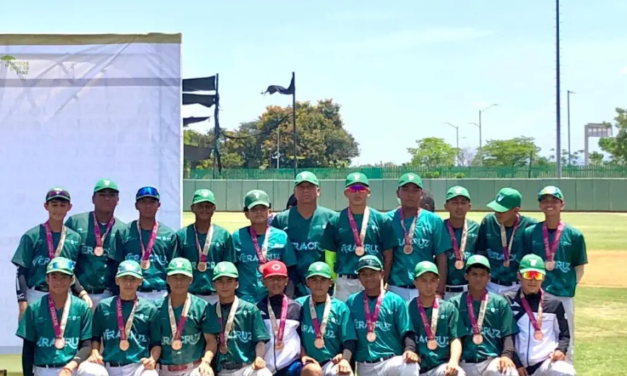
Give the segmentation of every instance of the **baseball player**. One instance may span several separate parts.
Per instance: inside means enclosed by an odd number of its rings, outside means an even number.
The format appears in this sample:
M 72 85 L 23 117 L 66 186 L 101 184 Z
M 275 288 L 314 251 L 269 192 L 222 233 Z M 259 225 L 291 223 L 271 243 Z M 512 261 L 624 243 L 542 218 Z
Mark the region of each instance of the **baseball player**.
M 251 225 L 244 227 L 233 233 L 233 243 L 236 254 L 236 267 L 242 273 L 237 295 L 242 299 L 254 304 L 266 298 L 268 293 L 262 282 L 262 274 L 265 264 L 272 260 L 281 260 L 289 268 L 292 281 L 297 280 L 294 276 L 297 262 L 292 245 L 285 231 L 270 226 L 267 222 L 270 205 L 269 196 L 263 190 L 252 190 L 246 194 L 244 201 L 244 212 Z
M 213 275 L 214 287 L 218 295 L 218 301 L 215 306 L 209 306 L 207 313 L 208 320 L 211 324 L 211 331 L 219 340 L 219 352 L 217 356 L 217 368 L 219 376 L 271 376 L 272 374 L 267 367 L 264 359 L 267 342 L 271 339 L 262 318 L 261 312 L 255 305 L 238 298 L 235 293 L 238 286 L 239 273 L 234 264 L 229 262 L 222 262 L 217 264 Z
M 521 260 L 518 276 L 521 282 L 521 290 L 509 293 L 506 296 L 511 306 L 519 331 L 515 338 L 516 355 L 514 359 L 520 376 L 575 376 L 575 371 L 571 364 L 565 361 L 570 339 L 569 329 L 562 303 L 558 299 L 546 295 L 541 288 L 546 275 L 545 264 L 540 256 L 531 254 L 526 256 Z
M 406 301 L 396 294 L 388 292 L 382 287 L 383 273 L 383 266 L 379 258 L 373 255 L 368 255 L 361 258 L 358 263 L 357 268 L 359 279 L 365 290 L 354 294 L 349 297 L 347 304 L 352 314 L 353 320 L 357 335 L 357 349 L 355 357 L 357 364 L 356 373 L 360 376 L 413 376 L 418 375 L 420 367 L 418 363 L 420 359 L 416 352 L 415 335 L 411 327 L 411 323 L 408 313 Z
M 16 335 L 23 339 L 22 364 L 23 375 L 48 376 L 72 376 L 81 364 L 89 355 L 91 346 L 92 330 L 92 313 L 86 303 L 70 293 L 70 287 L 74 278 L 75 261 L 62 257 L 55 257 L 46 265 L 46 280 L 50 292 L 28 306 L 24 314 L 20 320 Z
M 449 218 L 444 221 L 447 233 L 451 240 L 452 244 L 452 248 L 447 252 L 448 258 L 448 272 L 446 278 L 446 293 L 445 298 L 449 299 L 467 290 L 467 282 L 465 279 L 465 262 L 472 255 L 476 253 L 476 245 L 479 229 L 479 224 L 475 221 L 466 217 L 471 208 L 471 200 L 469 192 L 466 188 L 459 186 L 455 186 L 450 188 L 447 192 L 445 208 L 449 213 Z
M 160 195 L 155 187 L 144 187 L 139 189 L 136 195 L 136 202 L 135 206 L 139 213 L 139 219 L 128 224 L 116 233 L 116 253 L 114 257 L 115 261 L 119 263 L 125 260 L 132 260 L 140 263 L 143 273 L 144 280 L 138 291 L 138 296 L 153 302 L 167 295 L 166 282 L 166 271 L 169 261 L 173 259 L 177 244 L 174 231 L 156 220 L 156 214 L 160 207 Z
M 68 218 L 64 225 L 80 234 L 81 240 L 76 267 L 76 276 L 85 291 L 83 298 L 93 310 L 102 299 L 109 297 L 115 292 L 114 276 L 116 263 L 110 256 L 115 254 L 115 233 L 127 225 L 113 215 L 119 200 L 119 190 L 117 185 L 114 181 L 107 179 L 101 179 L 96 184 L 93 192 L 92 201 L 94 205 L 94 211 L 77 214 Z
M 194 223 L 178 231 L 176 235 L 178 244 L 177 249 L 177 255 L 188 259 L 192 263 L 194 278 L 189 292 L 214 305 L 218 299 L 212 284 L 212 276 L 215 265 L 222 261 L 230 261 L 235 262 L 235 252 L 233 246 L 231 234 L 224 228 L 212 222 L 216 207 L 216 200 L 213 192 L 206 189 L 200 189 L 195 192 L 192 201 L 191 210 L 196 218 Z
M 409 314 L 418 345 L 418 352 L 421 359 L 420 366 L 420 373 L 429 376 L 457 375 L 464 376 L 465 372 L 459 367 L 460 358 L 462 353 L 461 337 L 463 333 L 463 327 L 459 319 L 459 312 L 452 303 L 442 300 L 436 296 L 439 283 L 439 272 L 437 266 L 429 261 L 422 261 L 416 265 L 414 282 L 419 292 L 418 297 L 409 302 Z
M 345 302 L 351 294 L 361 291 L 363 287 L 358 280 L 357 265 L 359 258 L 367 254 L 375 256 L 382 260 L 385 258 L 385 265 L 392 266 L 393 250 L 397 243 L 391 223 L 388 216 L 368 206 L 367 201 L 370 194 L 369 180 L 364 174 L 356 172 L 348 175 L 345 181 L 344 196 L 348 199 L 349 205 L 337 215 L 331 218 L 324 232 L 322 248 L 328 251 L 326 260 L 337 274 L 335 297 Z M 390 269 L 385 270 L 384 279 L 387 279 Z
M 489 291 L 485 288 L 490 280 L 490 263 L 486 257 L 479 255 L 473 255 L 466 261 L 466 278 L 468 282 L 468 291 L 452 298 L 450 302 L 458 309 L 463 326 L 462 339 L 463 350 L 461 367 L 468 376 L 497 376 L 501 375 L 516 376 L 517 372 L 513 359 L 515 353 L 514 346 L 514 337 L 518 332 L 518 328 L 513 319 L 512 311 L 506 299 L 499 295 Z
M 538 222 L 533 218 L 527 217 L 519 214 L 522 198 L 521 194 L 517 190 L 510 188 L 503 188 L 498 193 L 495 199 L 486 205 L 496 213 L 486 215 L 482 221 L 480 226 L 476 249 L 477 253 L 487 257 L 491 266 L 491 280 L 487 287 L 489 291 L 502 295 L 510 291 L 516 291 L 520 287 L 517 278 L 518 263 L 523 256 L 523 235 L 526 228 Z
M 424 189 L 420 206 L 423 209 L 431 212 L 435 212 L 435 203 L 433 195 L 430 190 Z
M 419 294 L 414 284 L 414 269 L 416 264 L 422 261 L 435 261 L 442 276 L 441 286 L 437 289 L 440 297 L 444 296 L 447 269 L 447 251 L 452 247 L 450 238 L 445 229 L 442 219 L 437 215 L 429 211 L 420 208 L 423 184 L 419 175 L 412 173 L 407 173 L 400 177 L 396 193 L 402 205 L 396 210 L 388 212 L 398 242 L 393 251 L 393 263 L 383 268 L 391 271 L 388 282 L 390 291 L 399 294 L 405 301 L 410 301 Z
M 313 173 L 305 171 L 296 175 L 294 193 L 296 200 L 295 206 L 276 215 L 273 220 L 272 226 L 285 231 L 291 241 L 296 254 L 297 262 L 297 274 L 299 280 L 295 282 L 295 297 L 305 296 L 309 294 L 305 281 L 301 276 L 305 276 L 310 265 L 314 262 L 325 260 L 324 251 L 321 246 L 324 229 L 331 218 L 338 213 L 330 209 L 318 205 L 318 198 L 320 194 L 319 181 Z
M 564 307 L 571 335 L 567 356 L 567 361 L 572 363 L 574 351 L 574 298 L 577 285 L 581 280 L 584 274 L 584 267 L 588 262 L 587 257 L 586 244 L 583 234 L 578 230 L 561 220 L 561 213 L 564 208 L 564 197 L 559 187 L 549 186 L 542 189 L 538 194 L 539 206 L 545 217 L 544 221 L 525 230 L 525 248 L 526 252 L 535 254 L 544 258 L 547 272 L 544 287 L 547 294 L 561 301 Z
M 63 224 L 64 219 L 72 207 L 70 193 L 62 188 L 56 187 L 47 191 L 44 207 L 48 213 L 48 219 L 45 223 L 36 226 L 29 230 L 23 235 L 11 261 L 17 268 L 17 297 L 19 308 L 19 317 L 21 318 L 25 311 L 28 304 L 32 304 L 49 292 L 46 273 L 46 267 L 54 257 L 64 257 L 71 260 L 77 261 L 81 236 Z M 73 289 L 75 293 L 80 293 L 82 289 L 77 286 Z
M 158 321 L 157 338 L 161 338 L 161 354 L 158 367 L 160 376 L 214 376 L 210 365 L 217 350 L 217 340 L 211 328 L 212 324 L 207 318 L 207 302 L 188 292 L 193 278 L 193 269 L 189 260 L 182 258 L 174 258 L 167 266 L 167 281 L 170 291 L 168 295 L 156 304 L 158 311 L 156 319 Z

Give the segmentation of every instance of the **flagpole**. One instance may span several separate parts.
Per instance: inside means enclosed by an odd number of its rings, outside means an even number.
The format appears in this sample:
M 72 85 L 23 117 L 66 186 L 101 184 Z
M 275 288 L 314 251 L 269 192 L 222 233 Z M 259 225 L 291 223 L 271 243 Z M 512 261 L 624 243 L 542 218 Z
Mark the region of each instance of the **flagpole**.
M 218 88 L 219 82 L 219 75 L 220 74 L 216 73 L 215 80 L 215 88 L 216 94 L 214 106 L 214 138 L 213 173 L 213 179 L 217 179 L 218 159 L 218 148 L 219 124 L 219 102 L 220 100 Z
M 293 91 L 292 96 L 292 109 L 293 131 L 293 141 L 294 171 L 294 179 L 297 174 L 297 139 L 296 116 L 296 93 L 295 76 L 295 72 L 292 72 Z

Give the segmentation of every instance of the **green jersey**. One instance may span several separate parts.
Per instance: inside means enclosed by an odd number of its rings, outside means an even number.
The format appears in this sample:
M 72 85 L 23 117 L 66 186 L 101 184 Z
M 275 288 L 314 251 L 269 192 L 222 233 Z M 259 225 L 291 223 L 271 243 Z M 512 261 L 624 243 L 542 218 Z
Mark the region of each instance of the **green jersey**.
M 406 302 L 399 295 L 389 292 L 385 292 L 375 327 L 376 341 L 370 343 L 367 339 L 367 329 L 365 312 L 363 298 L 366 291 L 361 291 L 350 296 L 346 303 L 352 315 L 354 325 L 357 335 L 357 351 L 355 355 L 355 361 L 360 362 L 371 361 L 392 356 L 402 355 L 404 350 L 402 346 L 402 340 L 404 336 L 412 331 Z M 373 316 L 377 297 L 368 297 L 369 311 Z
M 321 245 L 324 231 L 328 223 L 333 216 L 337 215 L 337 213 L 327 208 L 318 206 L 311 217 L 307 219 L 303 218 L 295 207 L 277 214 L 272 221 L 272 226 L 280 229 L 286 232 L 296 253 L 298 276 L 305 276 L 310 265 L 315 262 L 321 261 L 325 262 L 324 250 Z M 296 281 L 299 295 L 307 295 L 309 292 L 304 280 Z
M 316 348 L 314 343 L 317 338 L 310 311 L 310 305 L 311 296 L 305 296 L 296 300 L 303 307 L 301 311 L 301 341 L 307 355 L 311 357 L 320 363 L 330 360 L 342 351 L 345 341 L 358 340 L 353 323 L 353 319 L 347 305 L 343 302 L 334 298 L 331 299 L 331 307 L 324 337 L 324 348 L 320 349 Z M 325 307 L 325 303 L 315 303 L 316 318 L 321 326 Z
M 188 294 L 191 300 L 187 317 L 180 339 L 182 342 L 182 346 L 180 350 L 174 350 L 171 346 L 173 339 L 168 310 L 169 297 L 166 297 L 156 302 L 158 326 L 158 338 L 161 338 L 162 352 L 159 363 L 165 365 L 179 365 L 188 363 L 192 363 L 201 359 L 205 355 L 206 342 L 204 334 L 211 334 L 211 327 L 212 323 L 207 320 L 207 303 L 194 295 Z M 174 317 L 177 324 L 183 310 L 184 304 L 177 307 L 173 307 Z
M 500 226 L 493 212 L 484 217 L 480 226 L 476 248 L 476 252 L 487 257 L 490 262 L 491 268 L 491 278 L 493 282 L 496 281 L 507 283 L 512 283 L 517 281 L 517 272 L 519 263 L 523 256 L 523 240 L 525 229 L 537 223 L 537 221 L 533 218 L 520 215 L 518 224 L 513 241 L 511 241 L 514 227 L 506 227 L 506 237 L 508 246 L 512 242 L 509 259 L 510 263 L 509 267 L 504 266 L 505 259 L 501 239 Z
M 209 295 L 215 291 L 212 280 L 214 267 L 218 263 L 224 261 L 235 262 L 236 260 L 231 234 L 221 226 L 213 225 L 213 232 L 207 256 L 207 266 L 206 271 L 202 272 L 198 269 L 199 255 L 205 244 L 207 234 L 198 233 L 198 241 L 200 252 L 196 242 L 196 233 L 194 223 L 178 231 L 176 234 L 178 244 L 177 249 L 177 257 L 182 257 L 187 259 L 191 262 L 193 269 L 193 281 L 189 289 L 190 293 L 198 295 Z
M 173 230 L 159 222 L 156 238 L 149 258 L 150 262 L 149 269 L 143 271 L 144 279 L 139 291 L 161 291 L 166 290 L 166 268 L 176 252 L 176 236 Z M 133 221 L 128 224 L 116 234 L 116 253 L 114 257 L 117 262 L 121 262 L 125 260 L 132 260 L 141 263 L 142 255 L 142 248 L 140 244 L 140 237 L 138 233 L 137 221 Z M 152 231 L 141 229 L 141 237 L 144 248 L 148 245 Z
M 543 286 L 546 292 L 557 296 L 568 297 L 574 297 L 577 281 L 575 267 L 588 264 L 585 239 L 583 235 L 580 231 L 565 223 L 554 258 L 555 262 L 555 268 L 551 271 L 547 270 L 546 277 Z M 525 230 L 525 249 L 526 253 L 532 253 L 541 257 L 546 260 L 542 231 L 543 221 Z M 548 230 L 549 238 L 549 244 L 552 244 L 555 237 L 555 230 Z
M 159 321 L 157 317 L 157 308 L 147 300 L 139 298 L 132 322 L 132 326 L 127 338 L 130 345 L 129 350 L 123 351 L 119 348 L 120 340 L 120 333 L 117 318 L 117 296 L 103 299 L 96 308 L 92 330 L 94 338 L 100 338 L 104 346 L 103 357 L 105 362 L 115 362 L 125 364 L 131 363 L 136 364 L 143 358 L 149 357 L 150 343 L 157 344 L 161 341 L 159 327 Z M 123 326 L 126 324 L 134 305 L 134 301 L 122 301 Z
M 442 300 L 438 300 L 439 307 L 436 331 L 434 335 L 438 346 L 435 350 L 431 350 L 427 347 L 428 341 L 428 336 L 423 324 L 417 303 L 418 298 L 414 298 L 409 304 L 409 315 L 411 319 L 413 331 L 416 335 L 416 342 L 418 346 L 418 352 L 422 360 L 421 364 L 421 368 L 428 369 L 432 369 L 442 364 L 448 363 L 451 355 L 450 349 L 450 345 L 453 340 L 460 338 L 464 332 L 463 325 L 459 319 L 459 313 L 456 307 L 452 303 Z M 425 309 L 427 320 L 427 326 L 431 326 L 433 308 L 429 307 Z
M 456 286 L 468 284 L 465 278 L 465 268 L 458 270 L 455 266 L 456 259 L 454 250 L 451 248 L 447 253 L 448 258 L 447 267 L 448 271 L 447 278 L 447 285 Z M 471 219 L 466 219 L 467 227 L 467 233 L 466 246 L 464 252 L 464 265 L 469 257 L 476 253 L 476 246 L 479 230 L 479 224 L 475 221 Z M 455 228 L 453 229 L 458 248 L 461 247 L 461 239 L 463 228 Z M 448 235 L 448 225 L 449 221 L 448 219 L 444 221 L 445 229 Z
M 16 335 L 25 340 L 35 343 L 34 366 L 48 366 L 63 367 L 75 357 L 80 347 L 82 341 L 91 340 L 92 336 L 92 313 L 85 302 L 74 296 L 70 295 L 71 301 L 68 314 L 67 324 L 64 331 L 65 347 L 60 350 L 55 347 L 55 333 L 48 305 L 49 295 L 45 295 L 32 304 L 28 306 L 19 324 Z M 63 307 L 55 311 L 60 325 L 62 319 Z
M 116 217 L 113 224 L 103 243 L 103 248 L 104 252 L 102 256 L 97 256 L 93 253 L 96 246 L 96 239 L 94 229 L 94 221 L 93 212 L 86 212 L 69 217 L 65 225 L 80 234 L 81 240 L 75 272 L 77 278 L 86 291 L 90 293 L 101 293 L 113 287 L 115 271 L 111 256 L 115 255 L 115 234 L 127 225 Z M 101 238 L 108 229 L 108 223 L 98 223 Z
M 250 225 L 237 231 L 233 235 L 233 243 L 236 254 L 236 260 L 235 264 L 239 272 L 239 286 L 237 293 L 239 297 L 251 303 L 255 304 L 266 297 L 268 293 L 262 282 L 262 275 L 259 269 L 260 264 L 258 256 L 249 231 Z M 267 248 L 266 261 L 279 260 L 283 262 L 288 268 L 297 265 L 297 260 L 292 245 L 285 231 L 271 227 Z M 265 240 L 265 233 L 256 237 L 261 250 Z
M 505 337 L 517 334 L 519 330 L 517 324 L 514 320 L 512 310 L 506 299 L 499 295 L 491 292 L 488 293 L 488 302 L 482 327 L 483 342 L 479 345 L 474 344 L 472 337 L 473 336 L 472 327 L 467 305 L 466 298 L 468 292 L 465 292 L 452 298 L 449 302 L 453 304 L 459 311 L 460 320 L 463 325 L 463 331 L 460 336 L 463 337 L 462 347 L 463 347 L 462 359 L 476 362 L 483 361 L 491 357 L 500 357 L 502 352 L 502 341 Z M 475 316 L 478 320 L 481 301 L 473 301 L 473 307 Z
M 429 261 L 434 262 L 434 257 L 446 252 L 452 247 L 450 238 L 442 220 L 439 216 L 427 210 L 421 210 L 417 220 L 411 244 L 413 249 L 411 254 L 406 254 L 403 249 L 406 243 L 405 233 L 401 224 L 401 208 L 387 213 L 391 221 L 396 239 L 393 255 L 393 263 L 389 277 L 389 284 L 395 286 L 414 286 L 414 269 L 416 264 L 422 261 Z M 403 221 L 406 230 L 410 231 L 411 226 L 415 216 L 407 218 Z
M 258 342 L 266 342 L 270 340 L 270 336 L 262 318 L 261 312 L 255 305 L 240 299 L 234 316 L 233 325 L 227 339 L 228 352 L 224 355 L 218 351 L 217 356 L 218 371 L 226 364 L 251 364 L 256 357 L 255 348 Z M 218 341 L 218 349 L 220 345 L 219 342 L 220 333 L 222 330 L 217 314 L 217 304 L 215 305 L 210 305 L 207 310 L 207 320 L 210 324 L 209 333 L 214 334 Z M 232 304 L 221 305 L 222 327 L 226 325 L 227 320 Z
M 340 275 L 353 275 L 357 274 L 356 267 L 360 257 L 355 254 L 356 246 L 353 232 L 351 228 L 348 216 L 348 207 L 337 215 L 331 218 L 324 232 L 322 244 L 322 248 L 333 252 L 337 252 L 337 259 L 335 265 L 335 272 Z M 364 254 L 377 256 L 383 261 L 383 252 L 394 248 L 397 244 L 397 240 L 394 234 L 393 228 L 388 216 L 374 209 L 370 208 L 370 212 L 368 220 L 364 243 Z M 363 220 L 363 215 L 357 213 L 354 217 L 357 229 L 357 233 L 360 234 Z
M 44 291 L 48 291 L 46 279 L 46 267 L 51 260 L 44 225 L 39 225 L 27 231 L 23 236 L 11 261 L 16 266 L 27 269 L 26 279 L 26 283 L 29 288 L 38 288 Z M 58 256 L 77 261 L 81 239 L 80 235 L 73 230 L 66 227 L 66 237 L 62 248 Z M 53 252 L 56 251 L 61 236 L 61 232 L 52 232 Z

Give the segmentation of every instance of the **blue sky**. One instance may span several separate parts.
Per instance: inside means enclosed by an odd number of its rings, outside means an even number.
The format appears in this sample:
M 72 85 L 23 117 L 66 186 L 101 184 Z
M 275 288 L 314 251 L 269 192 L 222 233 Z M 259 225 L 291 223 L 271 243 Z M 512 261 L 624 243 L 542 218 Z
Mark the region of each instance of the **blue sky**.
M 414 146 L 417 139 L 434 136 L 455 144 L 455 130 L 443 122 L 460 125 L 460 147 L 478 147 L 478 129 L 468 122 L 477 122 L 477 110 L 492 103 L 500 104 L 483 115 L 483 140 L 527 135 L 535 137 L 546 155 L 555 143 L 555 109 L 554 0 L 505 1 L 501 0 L 441 1 L 285 1 L 109 0 L 87 10 L 85 1 L 66 0 L 62 2 L 30 0 L 28 6 L 6 1 L 0 2 L 0 33 L 114 33 L 179 32 L 183 34 L 183 77 L 192 77 L 219 73 L 222 102 L 221 126 L 232 128 L 261 114 L 267 105 L 289 105 L 289 96 L 260 96 L 260 91 L 270 84 L 288 85 L 292 70 L 297 72 L 297 100 L 315 100 L 330 97 L 342 105 L 342 114 L 347 128 L 359 141 L 361 156 L 354 163 L 407 162 L 410 157 L 405 148 Z M 613 120 L 615 107 L 627 105 L 627 27 L 624 21 L 627 5 L 624 0 L 562 0 L 562 119 L 564 147 L 566 143 L 566 89 L 576 91 L 571 97 L 572 150 L 583 149 L 583 124 Z M 204 115 L 206 109 L 184 108 L 184 115 Z M 203 130 L 207 125 L 196 125 L 192 129 Z

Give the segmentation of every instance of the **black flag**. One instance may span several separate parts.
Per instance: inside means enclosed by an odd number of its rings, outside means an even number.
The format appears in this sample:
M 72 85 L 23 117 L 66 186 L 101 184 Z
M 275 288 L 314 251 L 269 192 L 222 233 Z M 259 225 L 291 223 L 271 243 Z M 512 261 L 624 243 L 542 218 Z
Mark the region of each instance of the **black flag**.
M 190 94 L 185 94 L 184 92 L 183 97 L 182 105 L 198 104 L 202 105 L 208 108 L 212 107 L 215 103 L 216 95 L 212 95 Z
M 268 93 L 272 95 L 277 92 L 284 95 L 293 95 L 295 92 L 295 88 L 294 77 L 293 77 L 288 88 L 286 88 L 282 86 L 276 85 L 269 85 L 265 92 L 261 93 L 264 94 Z
M 205 117 L 188 117 L 183 119 L 183 123 L 184 127 L 188 126 L 188 125 L 204 121 L 209 119 L 211 117 L 207 116 Z
M 207 77 L 187 79 L 183 79 L 182 86 L 182 92 L 208 91 L 216 91 L 216 76 L 210 76 L 212 77 Z

